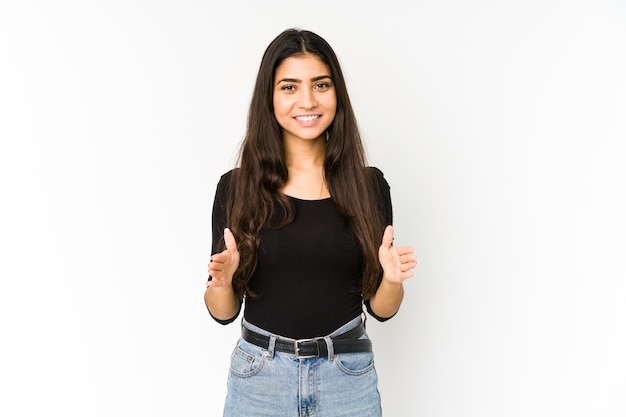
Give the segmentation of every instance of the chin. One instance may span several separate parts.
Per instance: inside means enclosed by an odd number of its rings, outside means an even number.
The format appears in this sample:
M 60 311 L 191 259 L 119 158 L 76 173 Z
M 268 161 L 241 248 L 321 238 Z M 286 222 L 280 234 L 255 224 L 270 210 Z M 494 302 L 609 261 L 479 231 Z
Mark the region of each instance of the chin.
M 311 132 L 299 134 L 296 132 L 289 132 L 289 136 L 303 140 L 311 141 L 316 140 L 325 135 L 323 131 L 322 132 L 310 133 Z

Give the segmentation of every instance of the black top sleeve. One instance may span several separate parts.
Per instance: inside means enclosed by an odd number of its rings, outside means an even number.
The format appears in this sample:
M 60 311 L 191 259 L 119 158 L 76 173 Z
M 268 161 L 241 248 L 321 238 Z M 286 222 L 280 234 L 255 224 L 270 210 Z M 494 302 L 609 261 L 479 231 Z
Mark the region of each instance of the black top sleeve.
M 391 196 L 390 187 L 383 174 L 378 168 L 370 167 L 370 171 L 373 176 L 373 180 L 376 199 L 380 210 L 384 218 L 386 225 L 393 225 L 393 214 Z
M 220 252 L 224 249 L 223 233 L 224 229 L 229 226 L 226 223 L 226 207 L 230 184 L 233 170 L 222 175 L 218 183 L 213 204 L 212 219 L 212 244 L 211 255 Z M 242 301 L 240 299 L 238 311 L 231 319 L 221 320 L 215 317 L 209 312 L 214 320 L 223 325 L 228 324 L 236 320 L 240 313 L 242 305 Z
M 374 179 L 375 189 L 377 202 L 385 221 L 385 227 L 393 224 L 393 212 L 392 207 L 390 187 L 383 174 L 378 168 L 370 167 Z M 368 313 L 378 321 L 383 322 L 392 318 L 395 314 L 389 317 L 380 317 L 372 310 L 369 299 L 364 301 L 364 304 Z
M 224 249 L 223 233 L 227 226 L 226 221 L 226 210 L 227 200 L 232 172 L 230 171 L 221 176 L 216 189 L 212 213 L 212 242 L 211 255 L 220 252 Z

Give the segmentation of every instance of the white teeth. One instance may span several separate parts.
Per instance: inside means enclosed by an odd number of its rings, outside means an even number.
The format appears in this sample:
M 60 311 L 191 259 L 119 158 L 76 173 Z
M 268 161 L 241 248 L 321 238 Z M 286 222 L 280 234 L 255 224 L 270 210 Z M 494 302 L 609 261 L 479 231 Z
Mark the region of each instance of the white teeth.
M 302 121 L 310 121 L 315 119 L 319 117 L 319 115 L 313 115 L 309 116 L 296 116 L 296 119 Z

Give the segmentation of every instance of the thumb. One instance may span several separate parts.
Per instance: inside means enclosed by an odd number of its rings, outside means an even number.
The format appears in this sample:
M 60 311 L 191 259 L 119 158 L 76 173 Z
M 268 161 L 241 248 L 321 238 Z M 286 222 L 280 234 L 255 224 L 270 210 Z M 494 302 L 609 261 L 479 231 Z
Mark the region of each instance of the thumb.
M 388 248 L 392 246 L 394 235 L 394 231 L 393 226 L 389 225 L 388 225 L 385 230 L 383 235 L 382 242 L 381 246 Z
M 226 249 L 230 251 L 237 250 L 237 245 L 234 236 L 230 230 L 229 228 L 225 228 L 224 231 L 224 240 L 226 248 Z

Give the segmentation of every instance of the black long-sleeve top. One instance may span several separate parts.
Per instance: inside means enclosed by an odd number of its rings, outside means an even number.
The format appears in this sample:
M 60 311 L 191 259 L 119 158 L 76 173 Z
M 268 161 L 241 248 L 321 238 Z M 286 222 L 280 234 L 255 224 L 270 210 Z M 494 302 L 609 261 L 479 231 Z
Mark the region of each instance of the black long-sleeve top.
M 267 229 L 261 232 L 260 245 L 258 249 L 256 269 L 250 282 L 251 288 L 258 296 L 245 298 L 244 316 L 247 321 L 274 334 L 297 339 L 325 336 L 363 312 L 363 300 L 360 288 L 362 273 L 362 252 L 356 235 L 350 223 L 341 216 L 331 197 L 319 200 L 304 200 L 289 196 L 295 206 L 295 217 L 292 223 L 278 229 Z M 215 196 L 212 220 L 212 253 L 216 253 L 226 225 L 226 203 L 232 170 L 220 177 Z M 389 185 L 379 169 L 370 167 L 374 180 L 372 185 L 387 224 L 392 224 L 392 209 Z M 381 321 L 389 319 L 379 317 L 372 312 L 366 300 L 365 305 L 370 315 Z M 237 319 L 239 312 L 229 320 L 215 320 L 225 325 Z

